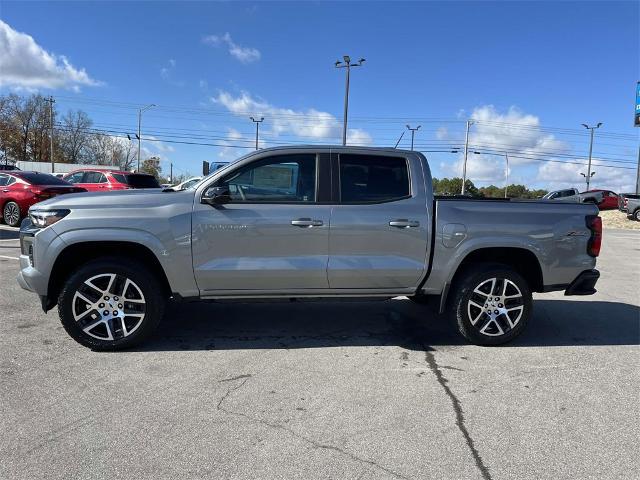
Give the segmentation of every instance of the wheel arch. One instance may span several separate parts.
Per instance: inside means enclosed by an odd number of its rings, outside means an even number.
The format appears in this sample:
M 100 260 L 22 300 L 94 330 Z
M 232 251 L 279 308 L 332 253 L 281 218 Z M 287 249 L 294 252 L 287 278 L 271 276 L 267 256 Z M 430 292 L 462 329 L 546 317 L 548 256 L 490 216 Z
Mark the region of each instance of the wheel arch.
M 455 272 L 445 286 L 441 296 L 440 307 L 440 313 L 444 312 L 447 304 L 447 300 L 449 296 L 450 286 L 455 284 L 465 273 L 469 269 L 476 265 L 487 264 L 491 263 L 505 265 L 511 267 L 526 280 L 532 292 L 543 292 L 544 286 L 542 269 L 539 260 L 533 251 L 520 247 L 483 247 L 468 252 L 464 258 L 458 265 Z
M 169 282 L 160 262 L 154 253 L 146 246 L 139 243 L 128 241 L 89 241 L 75 243 L 65 247 L 57 257 L 52 267 L 48 282 L 47 298 L 42 307 L 47 311 L 54 307 L 57 303 L 58 296 L 66 280 L 77 268 L 87 262 L 98 258 L 110 256 L 127 259 L 142 263 L 150 269 L 161 285 L 163 292 L 167 297 L 171 295 L 171 290 Z

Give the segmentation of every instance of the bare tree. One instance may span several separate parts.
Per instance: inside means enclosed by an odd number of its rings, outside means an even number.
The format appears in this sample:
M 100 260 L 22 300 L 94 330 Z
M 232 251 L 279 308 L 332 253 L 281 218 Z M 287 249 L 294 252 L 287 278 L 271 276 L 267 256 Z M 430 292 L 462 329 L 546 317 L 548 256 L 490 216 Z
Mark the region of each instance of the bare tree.
M 16 137 L 16 146 L 19 150 L 18 155 L 21 160 L 25 161 L 29 160 L 29 147 L 30 139 L 33 134 L 32 130 L 34 130 L 38 115 L 38 107 L 40 104 L 35 95 L 26 99 L 12 93 L 8 98 L 10 113 L 12 121 L 14 125 Z
M 63 118 L 59 136 L 62 152 L 67 162 L 72 163 L 81 163 L 86 155 L 86 150 L 91 140 L 89 130 L 93 123 L 87 114 L 81 110 L 69 110 Z
M 131 139 L 116 138 L 116 153 L 115 157 L 120 168 L 122 170 L 128 171 L 132 169 L 134 164 L 136 160 L 136 150 Z
M 87 146 L 87 155 L 85 159 L 87 163 L 102 165 L 113 165 L 113 139 L 111 136 L 103 134 L 92 134 Z

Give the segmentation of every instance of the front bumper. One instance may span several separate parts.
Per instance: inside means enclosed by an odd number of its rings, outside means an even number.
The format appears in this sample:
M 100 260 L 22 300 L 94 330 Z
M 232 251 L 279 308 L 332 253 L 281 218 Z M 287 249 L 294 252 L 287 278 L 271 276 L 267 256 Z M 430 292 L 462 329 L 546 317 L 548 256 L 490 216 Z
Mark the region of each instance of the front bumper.
M 600 272 L 595 269 L 582 271 L 567 288 L 565 291 L 565 296 L 574 295 L 592 295 L 597 291 L 594 287 L 600 276 Z
M 35 234 L 41 231 L 32 225 L 28 217 L 22 221 L 20 232 L 20 246 L 21 250 L 20 259 L 20 271 L 18 272 L 17 279 L 18 284 L 24 289 L 41 295 L 46 293 L 48 285 L 48 278 L 39 271 L 34 263 L 34 248 Z

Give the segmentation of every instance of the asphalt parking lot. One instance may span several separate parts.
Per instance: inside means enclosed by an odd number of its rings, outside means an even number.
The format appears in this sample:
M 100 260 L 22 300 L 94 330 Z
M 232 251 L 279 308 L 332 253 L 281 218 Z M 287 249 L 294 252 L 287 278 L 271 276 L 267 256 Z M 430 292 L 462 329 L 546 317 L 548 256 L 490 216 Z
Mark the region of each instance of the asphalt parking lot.
M 503 347 L 485 348 L 468 345 L 445 322 L 404 298 L 383 302 L 336 303 L 189 304 L 172 306 L 157 336 L 135 352 L 96 353 L 79 346 L 65 334 L 54 311 L 44 315 L 35 296 L 20 289 L 15 281 L 19 251 L 16 230 L 0 227 L 0 475 L 2 479 L 77 478 L 366 479 L 629 479 L 639 472 L 640 459 L 640 231 L 606 230 L 598 266 L 602 274 L 596 296 L 566 297 L 559 293 L 536 296 L 534 319 L 518 341 Z

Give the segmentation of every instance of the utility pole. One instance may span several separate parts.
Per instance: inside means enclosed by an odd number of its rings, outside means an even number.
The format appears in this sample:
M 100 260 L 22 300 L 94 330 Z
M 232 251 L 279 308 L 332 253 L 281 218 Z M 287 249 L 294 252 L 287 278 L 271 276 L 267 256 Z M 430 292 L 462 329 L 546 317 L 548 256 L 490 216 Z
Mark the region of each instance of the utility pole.
M 138 114 L 138 132 L 137 136 L 138 140 L 137 165 L 137 171 L 140 172 L 141 150 L 141 123 L 142 113 L 147 110 L 151 108 L 157 106 L 154 104 L 150 104 L 146 106 L 139 109 Z
M 588 191 L 590 187 L 590 180 L 592 176 L 591 170 L 592 156 L 593 144 L 594 134 L 594 130 L 598 128 L 603 124 L 600 122 L 594 127 L 590 127 L 586 124 L 582 124 L 586 129 L 590 130 L 590 145 L 589 150 L 588 169 L 586 177 L 585 175 L 586 181 L 586 190 Z
M 350 68 L 362 66 L 363 62 L 365 62 L 365 58 L 361 58 L 357 63 L 351 63 L 350 56 L 344 54 L 343 58 L 343 62 L 337 60 L 334 64 L 336 68 L 346 68 L 345 100 L 344 101 L 343 128 L 342 141 L 342 145 L 345 147 L 346 143 L 348 116 L 348 103 L 349 99 L 350 77 Z
M 508 198 L 507 193 L 508 189 L 509 173 L 509 160 L 508 153 L 505 151 L 504 153 L 506 162 L 505 179 L 505 198 Z
M 407 129 L 411 131 L 411 151 L 415 150 L 414 149 L 414 136 L 415 132 L 421 128 L 421 125 L 418 126 L 414 128 L 412 128 L 408 125 L 406 125 Z
M 51 95 L 49 98 L 45 100 L 49 103 L 49 112 L 50 134 L 50 153 L 51 173 L 53 174 L 55 171 L 55 167 L 53 151 L 53 127 L 54 129 L 53 122 L 53 105 L 55 101 Z
M 174 183 L 173 172 L 173 164 L 174 163 L 170 162 L 170 182 L 173 183 Z
M 464 152 L 463 173 L 462 178 L 462 182 L 461 195 L 465 195 L 466 174 L 467 166 L 468 148 L 470 127 L 474 122 L 471 120 L 467 120 L 466 123 L 465 145 Z
M 261 117 L 260 120 L 256 120 L 254 117 L 250 117 L 250 118 L 256 125 L 255 145 L 255 150 L 259 150 L 259 124 L 264 121 L 264 117 Z

